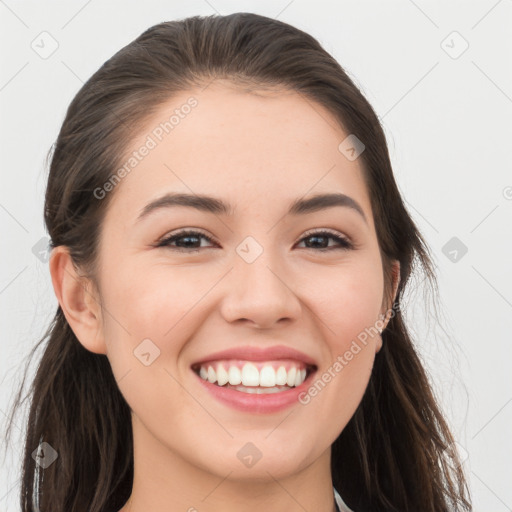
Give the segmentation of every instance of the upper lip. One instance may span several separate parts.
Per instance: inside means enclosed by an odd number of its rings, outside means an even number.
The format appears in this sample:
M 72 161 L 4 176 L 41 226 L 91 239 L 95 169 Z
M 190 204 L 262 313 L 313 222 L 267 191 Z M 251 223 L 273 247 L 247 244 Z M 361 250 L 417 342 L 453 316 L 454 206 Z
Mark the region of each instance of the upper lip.
M 199 365 L 208 362 L 225 359 L 235 359 L 253 361 L 267 361 L 283 359 L 289 359 L 301 361 L 311 366 L 317 366 L 315 360 L 306 354 L 293 348 L 282 345 L 265 348 L 252 346 L 241 346 L 216 352 L 205 357 L 195 362 L 193 366 Z

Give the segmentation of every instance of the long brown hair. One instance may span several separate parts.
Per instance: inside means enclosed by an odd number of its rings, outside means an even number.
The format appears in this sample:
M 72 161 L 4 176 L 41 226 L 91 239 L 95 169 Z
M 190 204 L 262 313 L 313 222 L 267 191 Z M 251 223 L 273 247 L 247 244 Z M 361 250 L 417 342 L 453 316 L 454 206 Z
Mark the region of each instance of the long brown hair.
M 399 306 L 411 274 L 417 269 L 437 290 L 435 273 L 428 247 L 406 209 L 395 182 L 383 130 L 372 107 L 339 64 L 307 33 L 277 20 L 250 13 L 237 13 L 226 16 L 193 17 L 154 25 L 104 63 L 81 88 L 69 106 L 57 140 L 48 155 L 50 166 L 43 214 L 52 247 L 68 246 L 75 266 L 95 283 L 101 222 L 113 193 L 99 201 L 93 192 L 111 178 L 146 119 L 175 93 L 222 78 L 245 88 L 281 87 L 300 93 L 305 100 L 323 105 L 334 115 L 345 132 L 357 136 L 366 146 L 361 158 L 382 257 L 387 297 L 391 289 L 391 261 L 400 261 L 400 280 L 393 314 L 383 334 L 383 348 L 377 353 L 370 381 L 357 411 L 332 446 L 331 468 L 333 483 L 351 509 L 356 511 L 435 512 L 471 510 L 469 491 L 450 430 L 436 401 L 427 374 L 414 347 Z M 28 356 L 46 341 L 36 375 L 26 396 L 31 398 L 25 442 L 20 496 L 22 512 L 36 510 L 58 512 L 110 512 L 119 509 L 130 496 L 133 477 L 133 453 L 130 409 L 120 392 L 106 356 L 87 351 L 77 339 L 59 306 L 48 330 Z M 58 452 L 58 460 L 43 470 L 31 454 L 45 442 Z M 21 406 L 26 370 L 7 429 L 8 437 L 15 411 Z

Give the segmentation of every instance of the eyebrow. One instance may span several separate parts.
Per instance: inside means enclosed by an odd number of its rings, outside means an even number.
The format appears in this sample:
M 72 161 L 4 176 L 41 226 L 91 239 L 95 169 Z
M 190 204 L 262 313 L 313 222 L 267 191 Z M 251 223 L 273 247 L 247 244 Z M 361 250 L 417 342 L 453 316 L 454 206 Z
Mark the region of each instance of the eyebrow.
M 151 213 L 162 208 L 181 207 L 186 207 L 193 208 L 200 211 L 220 215 L 231 216 L 235 213 L 233 206 L 218 198 L 206 195 L 181 193 L 168 193 L 146 205 L 141 211 L 136 221 L 137 222 L 146 217 Z M 347 207 L 357 212 L 367 224 L 367 220 L 363 210 L 359 203 L 349 196 L 339 193 L 331 193 L 318 195 L 305 199 L 299 198 L 290 205 L 287 215 L 297 216 L 316 212 L 325 209 L 335 207 Z

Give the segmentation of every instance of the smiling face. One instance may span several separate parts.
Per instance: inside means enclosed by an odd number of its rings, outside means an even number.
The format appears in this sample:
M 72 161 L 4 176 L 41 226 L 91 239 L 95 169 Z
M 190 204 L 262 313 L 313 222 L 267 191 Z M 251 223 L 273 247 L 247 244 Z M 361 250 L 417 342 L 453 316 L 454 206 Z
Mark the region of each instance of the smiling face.
M 383 309 L 383 271 L 370 203 L 359 158 L 351 162 L 337 147 L 347 137 L 328 110 L 290 91 L 250 94 L 216 82 L 204 90 L 183 91 L 159 109 L 131 144 L 130 154 L 145 145 L 149 148 L 114 190 L 101 232 L 98 279 L 103 307 L 96 336 L 77 336 L 90 351 L 106 353 L 121 391 L 132 410 L 136 466 L 158 481 L 163 475 L 211 474 L 215 483 L 230 473 L 230 480 L 283 478 L 311 467 L 329 479 L 329 447 L 352 417 L 365 391 L 381 337 L 369 335 L 356 354 L 353 343 L 364 330 L 375 326 Z M 308 376 L 306 391 L 327 373 L 332 376 L 306 404 L 296 399 L 282 407 L 267 408 L 249 404 L 245 410 L 218 399 L 192 366 L 219 351 L 248 347 L 263 349 L 279 346 L 295 349 L 315 362 L 316 372 Z M 224 212 L 217 202 L 202 201 L 203 208 L 173 204 L 171 194 L 209 195 L 229 206 Z M 307 199 L 324 194 L 341 194 L 325 208 L 312 208 Z M 164 122 L 193 96 L 196 106 L 182 109 L 172 129 L 161 130 Z M 262 456 L 251 468 L 243 462 L 244 454 Z M 301 364 L 300 358 L 285 356 L 287 368 Z M 160 241 L 189 230 L 196 232 L 164 243 Z M 261 400 L 280 394 L 254 395 L 231 391 Z M 306 205 L 291 208 L 299 200 Z M 352 349 L 353 358 L 344 357 Z M 278 353 L 269 359 L 279 361 Z

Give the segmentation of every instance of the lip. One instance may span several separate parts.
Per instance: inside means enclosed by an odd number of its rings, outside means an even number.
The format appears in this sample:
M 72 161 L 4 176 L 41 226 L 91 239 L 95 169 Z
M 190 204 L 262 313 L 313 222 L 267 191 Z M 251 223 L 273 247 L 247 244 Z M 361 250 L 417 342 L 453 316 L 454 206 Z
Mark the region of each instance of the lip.
M 280 411 L 299 403 L 299 395 L 307 390 L 310 386 L 317 369 L 313 369 L 307 376 L 304 382 L 300 385 L 287 390 L 276 393 L 266 394 L 252 394 L 246 393 L 230 388 L 226 388 L 213 384 L 208 381 L 203 379 L 193 371 L 195 378 L 199 379 L 202 386 L 215 398 L 222 403 L 243 412 L 268 414 Z
M 225 359 L 232 359 L 252 361 L 267 361 L 283 359 L 290 359 L 304 362 L 306 365 L 318 367 L 316 361 L 306 354 L 290 347 L 281 345 L 266 348 L 250 346 L 240 347 L 236 347 L 211 354 L 193 363 L 193 367 L 209 362 Z

